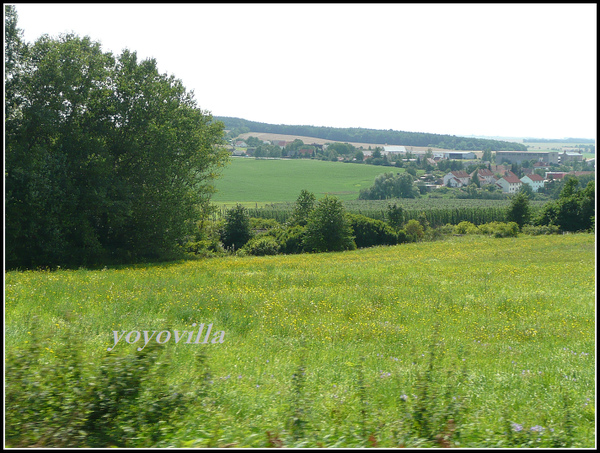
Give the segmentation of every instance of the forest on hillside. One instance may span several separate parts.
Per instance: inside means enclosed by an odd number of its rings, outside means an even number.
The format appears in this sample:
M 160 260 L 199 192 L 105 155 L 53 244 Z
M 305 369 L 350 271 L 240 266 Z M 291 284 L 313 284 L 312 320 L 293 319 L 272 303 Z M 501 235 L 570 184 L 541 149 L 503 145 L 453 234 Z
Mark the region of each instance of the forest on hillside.
M 318 126 L 273 124 L 257 122 L 231 117 L 215 117 L 215 119 L 224 123 L 226 128 L 237 134 L 249 132 L 257 132 L 307 136 L 339 142 L 353 142 L 409 146 L 432 147 L 454 150 L 527 151 L 526 146 L 519 143 L 488 139 L 461 137 L 449 135 L 415 132 L 409 132 L 360 128 L 339 128 Z

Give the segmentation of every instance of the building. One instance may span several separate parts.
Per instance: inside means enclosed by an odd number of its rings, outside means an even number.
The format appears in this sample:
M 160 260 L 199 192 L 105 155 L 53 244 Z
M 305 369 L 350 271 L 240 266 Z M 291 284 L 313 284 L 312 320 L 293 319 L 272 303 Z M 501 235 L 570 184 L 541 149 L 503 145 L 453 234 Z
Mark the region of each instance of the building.
M 475 171 L 470 175 L 473 180 L 476 173 L 481 187 L 482 185 L 494 184 L 496 182 L 496 178 L 494 174 L 491 170 L 487 169 L 478 169 Z
M 523 183 L 515 174 L 511 172 L 507 172 L 507 174 L 501 178 L 497 182 L 496 180 L 496 185 L 501 188 L 503 193 L 513 194 L 518 192 Z
M 393 145 L 395 146 L 383 146 L 383 150 L 382 154 L 385 155 L 389 155 L 406 154 L 406 150 L 405 146 L 397 146 Z
M 570 162 L 579 162 L 583 161 L 583 156 L 581 153 L 573 152 L 566 152 L 566 151 L 559 155 L 561 165 Z
M 444 158 L 447 159 L 456 160 L 460 160 L 477 159 L 477 155 L 473 152 L 465 151 L 447 151 L 449 152 L 444 152 L 442 153 Z
M 533 192 L 536 192 L 544 187 L 544 178 L 536 173 L 532 173 L 521 178 L 521 182 L 525 184 L 527 184 L 532 188 Z
M 559 164 L 558 151 L 537 152 L 525 151 L 496 151 L 496 163 L 501 165 L 504 161 L 513 164 L 520 164 L 524 161 L 529 161 L 533 160 L 541 162 Z
M 450 172 L 444 176 L 443 181 L 443 185 L 449 187 L 459 187 L 468 186 L 470 183 L 470 175 L 464 171 L 454 171 Z

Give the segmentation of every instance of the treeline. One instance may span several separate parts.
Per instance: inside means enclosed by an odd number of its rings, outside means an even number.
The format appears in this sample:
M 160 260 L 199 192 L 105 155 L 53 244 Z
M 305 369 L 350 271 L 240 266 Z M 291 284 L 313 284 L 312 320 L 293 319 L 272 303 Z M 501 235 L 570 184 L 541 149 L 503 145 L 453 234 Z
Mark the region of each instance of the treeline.
M 353 142 L 379 144 L 384 143 L 394 145 L 432 147 L 455 150 L 521 151 L 527 151 L 526 147 L 519 143 L 487 139 L 460 137 L 449 135 L 415 132 L 358 128 L 338 128 L 317 126 L 272 124 L 256 122 L 234 117 L 214 117 L 225 124 L 226 129 L 233 130 L 239 133 L 254 132 L 270 133 L 305 136 L 340 142 Z

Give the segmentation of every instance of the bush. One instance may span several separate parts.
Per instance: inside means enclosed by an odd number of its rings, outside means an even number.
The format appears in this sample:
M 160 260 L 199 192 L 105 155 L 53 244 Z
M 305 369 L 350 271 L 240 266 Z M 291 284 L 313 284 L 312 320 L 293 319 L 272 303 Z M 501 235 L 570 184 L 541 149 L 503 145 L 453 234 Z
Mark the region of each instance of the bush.
M 246 251 L 247 254 L 255 256 L 275 255 L 279 253 L 280 247 L 277 241 L 273 236 L 263 236 L 252 238 L 249 242 L 245 244 L 242 250 Z
M 479 230 L 483 233 L 481 234 L 492 235 L 497 238 L 512 237 L 518 237 L 519 227 L 516 222 L 490 222 L 479 226 Z
M 402 229 L 397 232 L 397 244 L 401 244 L 409 242 L 410 240 L 405 230 L 403 229 Z
M 478 234 L 482 232 L 471 222 L 467 221 L 463 221 L 454 227 L 454 233 L 457 234 Z
M 157 361 L 164 347 L 152 342 L 140 352 L 123 356 L 107 353 L 96 370 L 85 364 L 77 354 L 79 344 L 73 344 L 73 336 L 65 336 L 64 345 L 55 352 L 55 358 L 48 360 L 47 353 L 37 344 L 46 344 L 36 338 L 25 348 L 18 348 L 6 352 L 5 401 L 6 444 L 12 447 L 98 448 L 115 447 L 161 447 L 180 429 L 181 415 L 197 409 L 190 407 L 196 398 L 205 396 L 208 373 L 202 370 L 194 371 L 203 380 L 193 393 L 188 382 L 176 388 L 165 384 L 166 365 Z M 201 356 L 197 364 L 203 365 L 205 357 Z
M 281 225 L 277 220 L 270 218 L 269 219 L 250 217 L 250 228 L 253 230 L 271 230 L 280 227 Z
M 394 245 L 398 243 L 398 236 L 391 226 L 382 221 L 369 218 L 363 215 L 355 214 L 350 214 L 347 216 L 354 233 L 356 246 L 359 248 L 370 247 L 378 245 Z
M 525 225 L 522 229 L 522 233 L 530 235 L 540 235 L 559 234 L 560 230 L 557 225 L 545 225 L 539 226 L 529 225 Z
M 414 219 L 412 219 L 407 222 L 404 229 L 410 241 L 413 242 L 421 241 L 424 236 L 424 229 L 420 222 Z
M 298 254 L 305 251 L 303 245 L 305 234 L 305 227 L 297 225 L 288 227 L 277 232 L 276 239 L 280 248 L 280 253 L 289 254 Z

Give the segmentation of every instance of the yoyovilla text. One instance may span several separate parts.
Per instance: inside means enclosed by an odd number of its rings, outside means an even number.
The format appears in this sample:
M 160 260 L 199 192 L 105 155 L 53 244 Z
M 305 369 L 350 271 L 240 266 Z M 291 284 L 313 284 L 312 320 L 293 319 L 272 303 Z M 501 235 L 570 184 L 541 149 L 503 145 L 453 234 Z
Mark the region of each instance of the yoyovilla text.
M 200 342 L 201 335 L 206 324 L 201 323 L 195 339 L 192 343 L 192 339 L 194 335 L 195 331 L 182 331 L 181 333 L 177 330 L 174 331 L 174 335 L 169 331 L 151 331 L 151 336 L 149 331 L 131 331 L 125 335 L 127 331 L 122 331 L 119 337 L 119 331 L 113 331 L 115 344 L 111 348 L 107 348 L 107 351 L 112 351 L 117 345 L 121 339 L 125 336 L 124 340 L 129 344 L 133 344 L 140 340 L 143 333 L 144 342 L 144 346 L 136 349 L 141 352 L 154 337 L 158 344 L 166 344 L 173 336 L 176 344 L 187 336 L 187 340 L 183 344 L 206 344 L 208 343 L 209 338 L 213 324 L 208 324 L 206 333 L 202 342 Z M 216 331 L 213 335 L 211 342 L 212 344 L 223 343 L 225 334 L 224 331 Z M 197 324 L 193 322 L 192 327 L 195 327 Z

